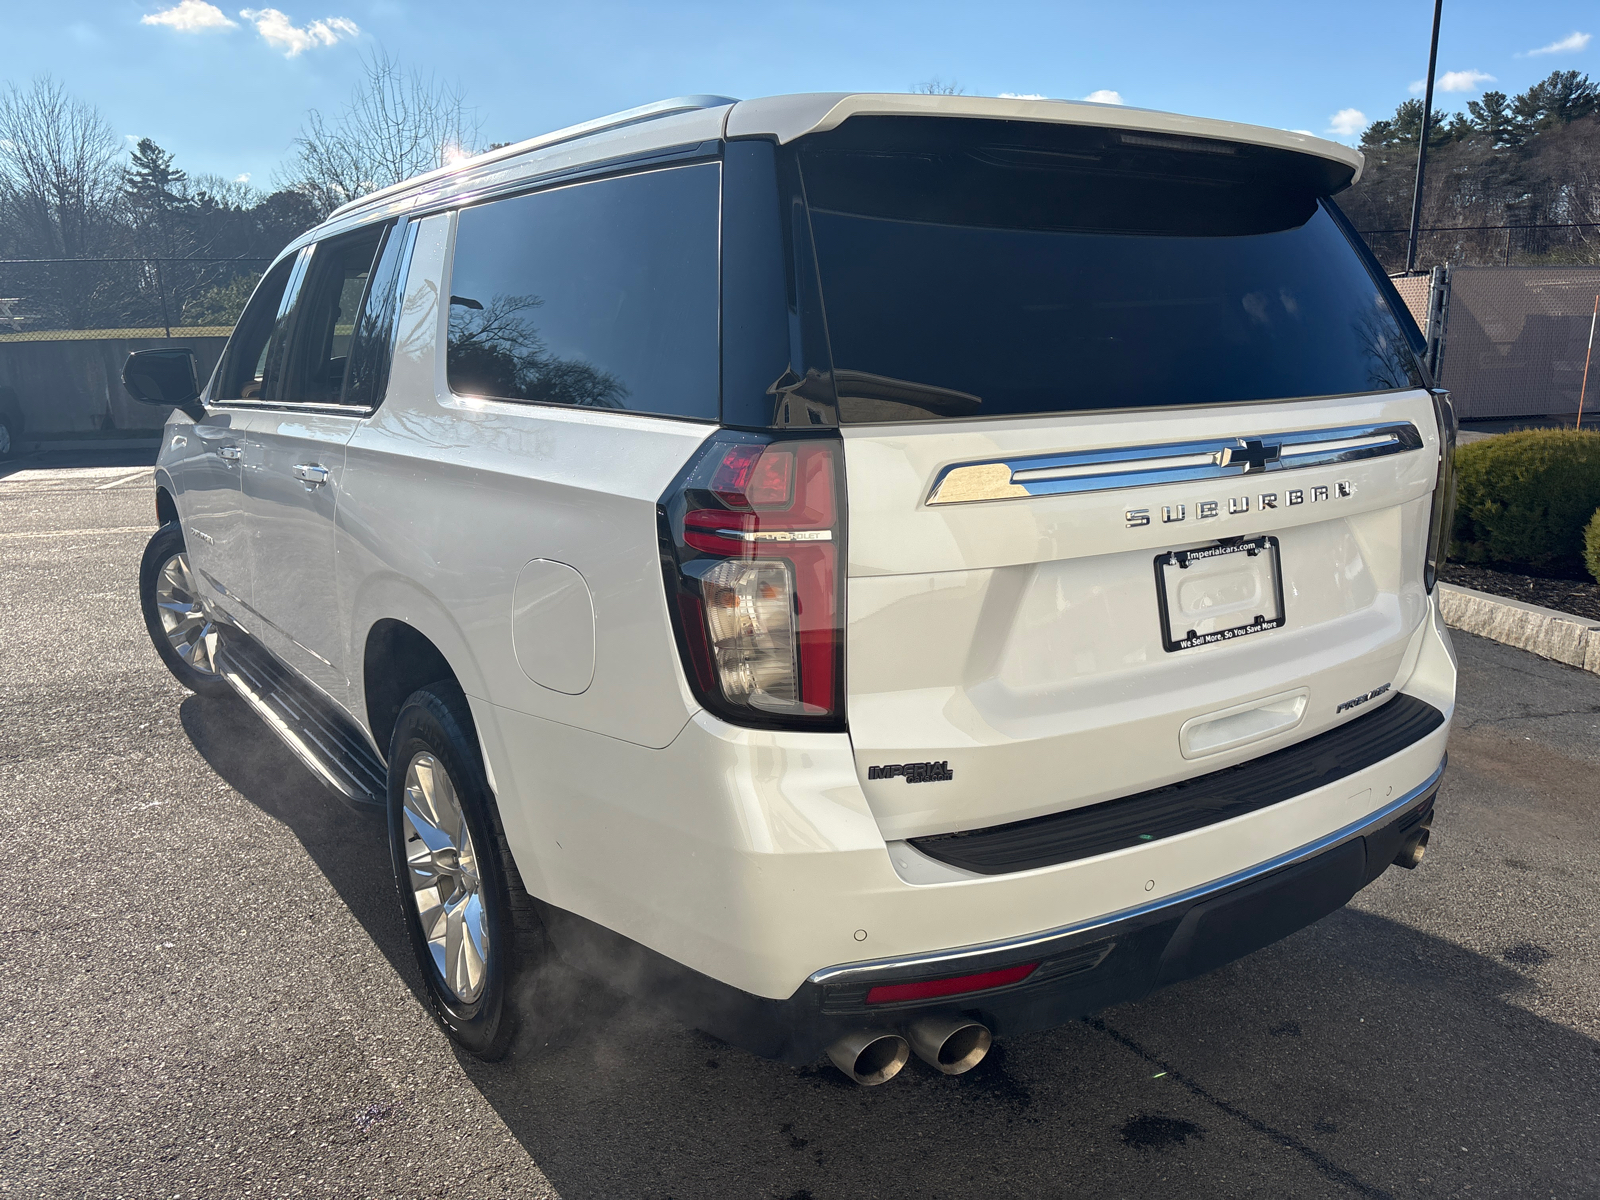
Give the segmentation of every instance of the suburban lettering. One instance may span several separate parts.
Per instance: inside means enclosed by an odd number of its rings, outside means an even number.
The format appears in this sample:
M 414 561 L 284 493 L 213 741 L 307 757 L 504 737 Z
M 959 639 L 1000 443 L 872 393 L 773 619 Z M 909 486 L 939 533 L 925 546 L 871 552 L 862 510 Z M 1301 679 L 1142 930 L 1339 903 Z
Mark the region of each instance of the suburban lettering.
M 1197 518 L 1202 519 L 1213 518 L 1217 516 L 1219 506 L 1217 501 L 1202 501 L 1197 506 Z
M 1125 512 L 1127 527 L 1132 528 L 1144 527 L 1150 524 L 1149 509 L 1130 509 Z
M 1163 506 L 1163 523 L 1174 523 L 1184 521 L 1186 517 L 1186 505 L 1179 504 L 1175 506 Z
M 1290 506 L 1298 505 L 1304 503 L 1304 492 L 1300 489 L 1292 489 L 1287 492 L 1287 501 Z
M 1312 489 L 1312 501 L 1322 501 L 1328 499 L 1329 491 L 1326 486 L 1317 486 Z
M 1276 493 L 1264 493 L 1259 496 L 1259 507 L 1263 510 L 1274 509 L 1278 507 L 1278 497 Z
M 1230 515 L 1235 515 L 1250 512 L 1250 500 L 1247 495 L 1246 497 L 1230 497 L 1228 501 L 1228 510 Z

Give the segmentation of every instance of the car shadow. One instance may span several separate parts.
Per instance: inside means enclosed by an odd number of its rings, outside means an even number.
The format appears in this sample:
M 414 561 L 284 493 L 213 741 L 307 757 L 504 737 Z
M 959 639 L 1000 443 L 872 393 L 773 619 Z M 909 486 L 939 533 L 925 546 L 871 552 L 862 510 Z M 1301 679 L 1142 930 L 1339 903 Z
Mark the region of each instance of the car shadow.
M 664 1018 L 654 1007 L 559 966 L 544 974 L 534 998 L 540 1017 L 505 1061 L 491 1065 L 460 1056 L 465 1072 L 565 1200 L 593 1197 L 768 1197 L 1172 1194 L 1425 1196 L 1466 1194 L 1593 1194 L 1600 1164 L 1591 1134 L 1600 1124 L 1600 1043 L 1528 1010 L 1550 950 L 1514 947 L 1498 960 L 1352 906 L 1240 962 L 1086 1021 L 1003 1041 L 976 1070 L 954 1079 L 914 1062 L 889 1086 L 860 1089 L 824 1062 L 797 1068 L 766 1062 Z M 343 807 L 241 703 L 189 698 L 179 711 L 189 739 L 230 787 L 292 831 L 419 1001 L 422 990 L 395 900 L 382 818 Z

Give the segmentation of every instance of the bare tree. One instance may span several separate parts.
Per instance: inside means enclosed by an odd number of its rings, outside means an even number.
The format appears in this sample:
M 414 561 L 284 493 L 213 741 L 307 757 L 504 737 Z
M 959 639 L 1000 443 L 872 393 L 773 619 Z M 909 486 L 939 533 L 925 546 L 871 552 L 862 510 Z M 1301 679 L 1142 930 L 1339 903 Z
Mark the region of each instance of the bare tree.
M 380 49 L 364 60 L 364 76 L 343 112 L 331 119 L 311 109 L 296 141 L 296 156 L 278 182 L 306 194 L 322 217 L 355 198 L 445 165 L 454 156 L 473 153 L 481 123 L 467 106 L 463 90 L 404 67 Z
M 78 259 L 107 252 L 124 233 L 119 222 L 122 142 L 95 107 L 71 97 L 51 75 L 38 76 L 25 92 L 12 83 L 0 97 L 0 236 L 10 257 Z M 21 282 L 35 304 L 53 311 L 53 318 L 79 328 L 107 301 L 103 271 L 87 265 L 59 268 Z
M 62 86 L 49 75 L 37 77 L 26 92 L 11 84 L 0 98 L 0 195 L 10 212 L 9 225 L 37 256 L 79 257 L 96 248 L 113 225 L 122 177 L 119 159 L 123 144 L 96 108 L 68 96 Z
M 943 95 L 965 95 L 965 89 L 957 82 L 953 80 L 947 83 L 938 78 L 934 78 L 917 85 L 912 90 L 914 94 Z

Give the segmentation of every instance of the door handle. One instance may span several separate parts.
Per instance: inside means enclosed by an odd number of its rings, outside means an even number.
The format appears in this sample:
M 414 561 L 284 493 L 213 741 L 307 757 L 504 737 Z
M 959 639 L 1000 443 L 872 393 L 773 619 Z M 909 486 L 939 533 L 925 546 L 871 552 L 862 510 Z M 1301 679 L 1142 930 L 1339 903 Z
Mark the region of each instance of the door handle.
M 218 453 L 219 457 L 230 464 L 238 462 L 242 457 L 242 451 L 236 446 L 229 445 L 219 448 Z
M 327 482 L 330 474 L 328 469 L 318 464 L 297 464 L 292 469 L 295 477 L 307 485 L 308 489 L 321 486 Z

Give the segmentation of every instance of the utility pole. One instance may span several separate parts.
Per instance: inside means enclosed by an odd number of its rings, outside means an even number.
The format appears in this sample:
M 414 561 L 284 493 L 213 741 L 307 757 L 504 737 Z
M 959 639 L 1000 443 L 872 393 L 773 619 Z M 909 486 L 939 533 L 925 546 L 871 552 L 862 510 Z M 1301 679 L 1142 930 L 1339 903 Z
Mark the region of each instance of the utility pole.
M 1438 40 L 1442 10 L 1442 0 L 1435 0 L 1431 40 L 1420 134 L 1419 148 L 1405 270 L 1408 275 L 1415 269 L 1419 228 L 1422 205 L 1426 159 L 1431 122 Z

